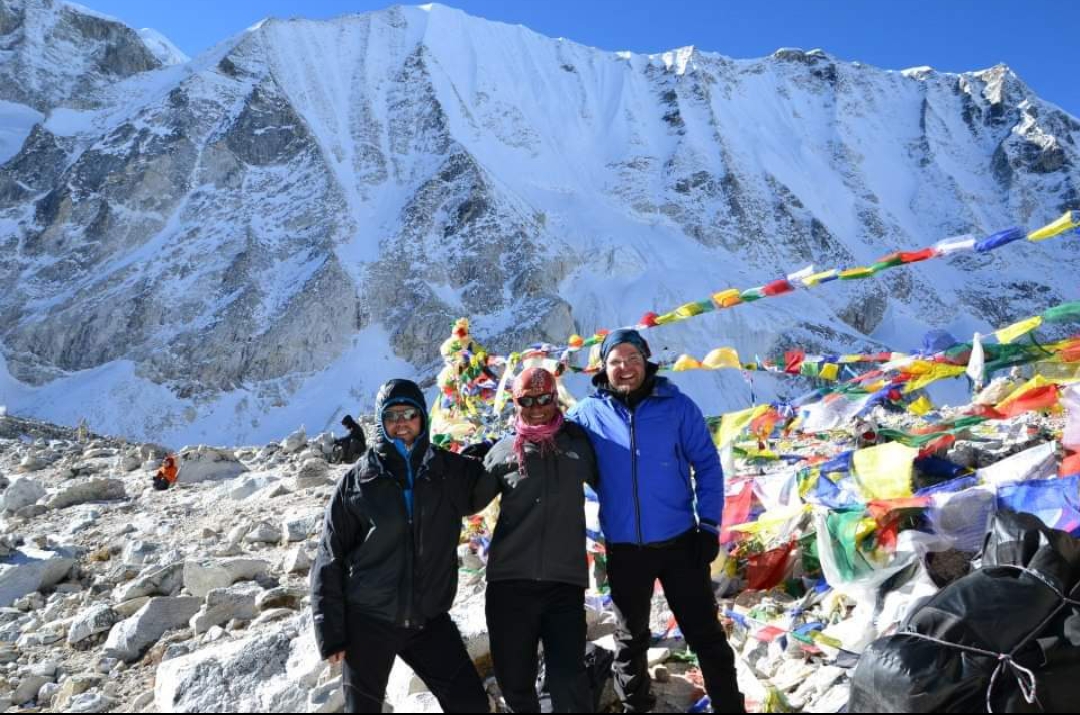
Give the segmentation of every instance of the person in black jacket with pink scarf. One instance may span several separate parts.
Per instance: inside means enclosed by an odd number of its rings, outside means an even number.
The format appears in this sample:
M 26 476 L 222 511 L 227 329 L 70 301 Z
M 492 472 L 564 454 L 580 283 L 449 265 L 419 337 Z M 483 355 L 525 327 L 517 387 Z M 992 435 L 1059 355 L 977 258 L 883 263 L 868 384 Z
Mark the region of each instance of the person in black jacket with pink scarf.
M 548 684 L 555 713 L 593 712 L 593 699 L 585 667 L 586 628 L 584 595 L 588 582 L 584 505 L 584 483 L 594 484 L 596 469 L 593 449 L 584 430 L 564 420 L 557 399 L 555 377 L 542 368 L 528 368 L 517 378 L 512 389 L 517 411 L 516 434 L 499 441 L 485 457 L 485 472 L 474 491 L 473 510 L 480 510 L 501 493 L 501 508 L 488 556 L 486 612 L 496 678 L 512 712 L 541 712 L 536 687 L 539 643 L 543 642 Z

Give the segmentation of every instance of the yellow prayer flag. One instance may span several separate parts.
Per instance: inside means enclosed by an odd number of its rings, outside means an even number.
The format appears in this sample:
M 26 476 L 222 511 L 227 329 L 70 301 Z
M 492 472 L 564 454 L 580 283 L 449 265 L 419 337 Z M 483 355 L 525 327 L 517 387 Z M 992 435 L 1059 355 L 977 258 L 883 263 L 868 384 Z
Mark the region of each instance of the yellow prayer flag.
M 740 358 L 736 350 L 732 348 L 716 348 L 707 354 L 702 363 L 706 367 L 712 369 L 731 368 L 736 369 L 741 368 Z
M 846 280 L 864 278 L 872 276 L 874 274 L 874 270 L 870 267 L 857 267 L 855 268 L 847 269 L 840 272 L 839 276 L 841 280 Z
M 1053 384 L 1059 384 L 1056 380 L 1049 379 L 1040 374 L 1035 376 L 1027 382 L 1012 392 L 996 406 L 999 409 L 1004 408 L 1026 393 L 1037 388 L 1044 387 Z
M 689 318 L 700 314 L 704 312 L 703 308 L 696 302 L 690 302 L 692 303 L 687 303 L 679 307 L 675 310 L 676 315 L 682 318 Z
M 872 394 L 877 392 L 884 388 L 888 383 L 884 380 L 880 380 L 863 386 L 863 389 L 868 393 Z
M 1054 222 L 1029 234 L 1028 239 L 1032 241 L 1042 241 L 1059 235 L 1074 228 L 1080 227 L 1080 211 L 1067 211 L 1064 215 Z
M 730 289 L 713 294 L 711 298 L 716 306 L 720 308 L 729 308 L 741 302 L 741 291 L 738 289 Z
M 675 322 L 682 318 L 674 311 L 655 317 L 655 323 L 658 325 L 663 325 Z
M 905 446 L 897 441 L 884 444 L 856 451 L 853 457 L 856 480 L 864 496 L 868 499 L 894 499 L 912 496 L 912 484 L 913 462 L 919 453 L 918 449 Z
M 839 373 L 839 364 L 827 363 L 822 366 L 819 375 L 819 377 L 824 380 L 833 381 L 837 380 Z
M 962 365 L 954 365 L 931 363 L 928 369 L 922 369 L 927 363 L 915 363 L 912 367 L 919 366 L 918 371 L 909 368 L 910 373 L 918 375 L 916 379 L 909 381 L 902 392 L 909 394 L 940 380 L 959 376 L 966 372 L 967 367 Z
M 765 532 L 779 532 L 793 520 L 812 510 L 812 505 L 796 505 L 794 506 L 780 507 L 763 512 L 755 521 L 726 527 L 731 531 L 753 535 Z
M 769 405 L 763 405 L 736 412 L 723 415 L 720 426 L 713 438 L 717 448 L 722 449 L 735 441 L 751 422 L 769 409 Z
M 932 403 L 926 395 L 923 395 L 908 406 L 908 410 L 914 414 L 919 416 L 923 416 L 935 408 Z
M 814 274 L 802 279 L 803 284 L 807 287 L 816 287 L 820 282 L 837 274 L 837 269 L 831 269 L 829 270 Z
M 1031 332 L 1041 326 L 1043 322 L 1042 316 L 1037 316 L 1021 321 L 995 332 L 995 335 L 1001 344 L 1008 344 Z
M 842 364 L 848 364 L 860 362 L 862 361 L 862 355 L 856 354 L 850 354 L 841 356 L 839 362 Z

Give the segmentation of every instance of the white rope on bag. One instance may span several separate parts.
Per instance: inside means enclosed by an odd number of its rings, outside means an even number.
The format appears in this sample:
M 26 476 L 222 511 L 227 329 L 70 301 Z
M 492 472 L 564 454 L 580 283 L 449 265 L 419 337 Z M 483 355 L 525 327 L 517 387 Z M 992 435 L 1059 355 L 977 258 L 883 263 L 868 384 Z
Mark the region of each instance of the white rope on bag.
M 1037 701 L 1037 684 L 1034 672 L 1016 662 L 1012 655 L 955 643 L 924 634 L 905 630 L 902 634 L 931 642 L 941 646 L 955 649 L 991 658 L 997 661 L 997 665 L 991 675 L 986 694 L 986 705 L 988 713 L 993 713 L 992 694 L 998 678 L 1000 674 L 1006 666 L 1011 668 L 1024 699 L 1029 704 L 1042 706 Z
M 991 675 L 986 694 L 987 713 L 993 713 L 992 696 L 997 680 L 1006 667 L 1010 669 L 1025 701 L 1029 704 L 1043 708 L 1037 697 L 1037 680 L 1035 672 L 1015 661 L 1014 655 L 1039 633 L 1067 606 L 1080 606 L 1080 601 L 1067 596 L 1041 573 L 1022 566 L 1008 565 L 995 565 L 987 568 L 1013 570 L 1029 575 L 1048 588 L 1059 598 L 1060 602 L 1032 632 L 1019 642 L 1010 653 L 1001 653 L 972 646 L 954 643 L 913 631 L 903 631 L 903 635 L 911 636 L 943 646 L 988 657 L 998 661 Z

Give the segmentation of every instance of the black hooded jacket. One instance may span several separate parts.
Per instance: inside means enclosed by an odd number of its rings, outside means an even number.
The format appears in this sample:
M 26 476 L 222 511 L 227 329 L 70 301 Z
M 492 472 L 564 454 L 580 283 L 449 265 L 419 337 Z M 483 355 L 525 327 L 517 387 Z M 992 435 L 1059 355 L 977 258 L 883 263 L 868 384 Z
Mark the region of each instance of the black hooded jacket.
M 492 448 L 485 460 L 485 473 L 478 482 L 473 495 L 473 508 L 482 509 L 497 495 L 501 495 L 501 506 L 490 549 L 486 572 L 487 582 L 514 580 L 551 581 L 587 587 L 588 579 L 584 485 L 596 486 L 596 462 L 592 446 L 585 431 L 576 424 L 566 422 L 556 436 L 554 451 L 544 455 L 532 442 L 525 445 L 526 471 L 522 473 L 514 448 L 514 435 L 505 437 Z
M 483 470 L 481 463 L 431 445 L 428 436 L 428 418 L 419 386 L 407 380 L 392 380 L 384 385 L 376 398 L 376 415 L 380 428 L 376 442 L 340 481 L 325 512 L 323 533 L 311 578 L 313 616 L 318 645 L 323 658 L 347 648 L 347 621 L 352 613 L 408 627 L 417 627 L 450 610 L 457 588 L 458 566 L 457 550 L 464 516 L 470 515 L 470 496 Z M 383 413 L 389 406 L 404 404 L 415 406 L 423 412 L 423 430 L 406 457 L 403 446 L 388 439 L 381 427 Z M 412 515 L 406 497 L 412 477 Z

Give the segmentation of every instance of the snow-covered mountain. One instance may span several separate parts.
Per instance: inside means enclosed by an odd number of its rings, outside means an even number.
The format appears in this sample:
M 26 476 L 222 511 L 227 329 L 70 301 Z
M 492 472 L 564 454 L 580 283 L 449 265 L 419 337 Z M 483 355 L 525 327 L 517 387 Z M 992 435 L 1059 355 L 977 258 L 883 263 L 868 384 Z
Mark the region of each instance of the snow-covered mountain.
M 55 0 L 1 0 L 0 23 L 0 405 L 66 425 L 85 417 L 95 430 L 171 442 L 240 443 L 276 438 L 303 422 L 312 431 L 335 425 L 343 412 L 367 409 L 377 383 L 393 375 L 432 376 L 439 344 L 457 316 L 470 315 L 476 336 L 497 350 L 635 322 L 648 310 L 663 310 L 727 287 L 752 287 L 814 262 L 823 268 L 867 263 L 892 250 L 924 247 L 946 236 L 1044 224 L 1080 204 L 1080 122 L 1037 96 L 1006 66 L 958 75 L 920 69 L 889 71 L 838 60 L 821 51 L 781 50 L 761 60 L 735 60 L 689 47 L 653 56 L 598 50 L 437 6 L 403 7 L 327 21 L 269 19 L 188 62 L 163 39 Z M 969 334 L 1080 296 L 1075 279 L 1080 241 L 1064 239 L 899 269 L 869 281 L 831 285 L 650 331 L 654 348 L 699 354 L 727 344 L 752 357 L 791 344 L 846 351 L 877 344 L 909 350 L 931 326 Z M 678 378 L 711 412 L 746 404 L 749 390 L 738 375 L 697 373 Z M 791 387 L 762 376 L 755 387 L 759 399 Z

